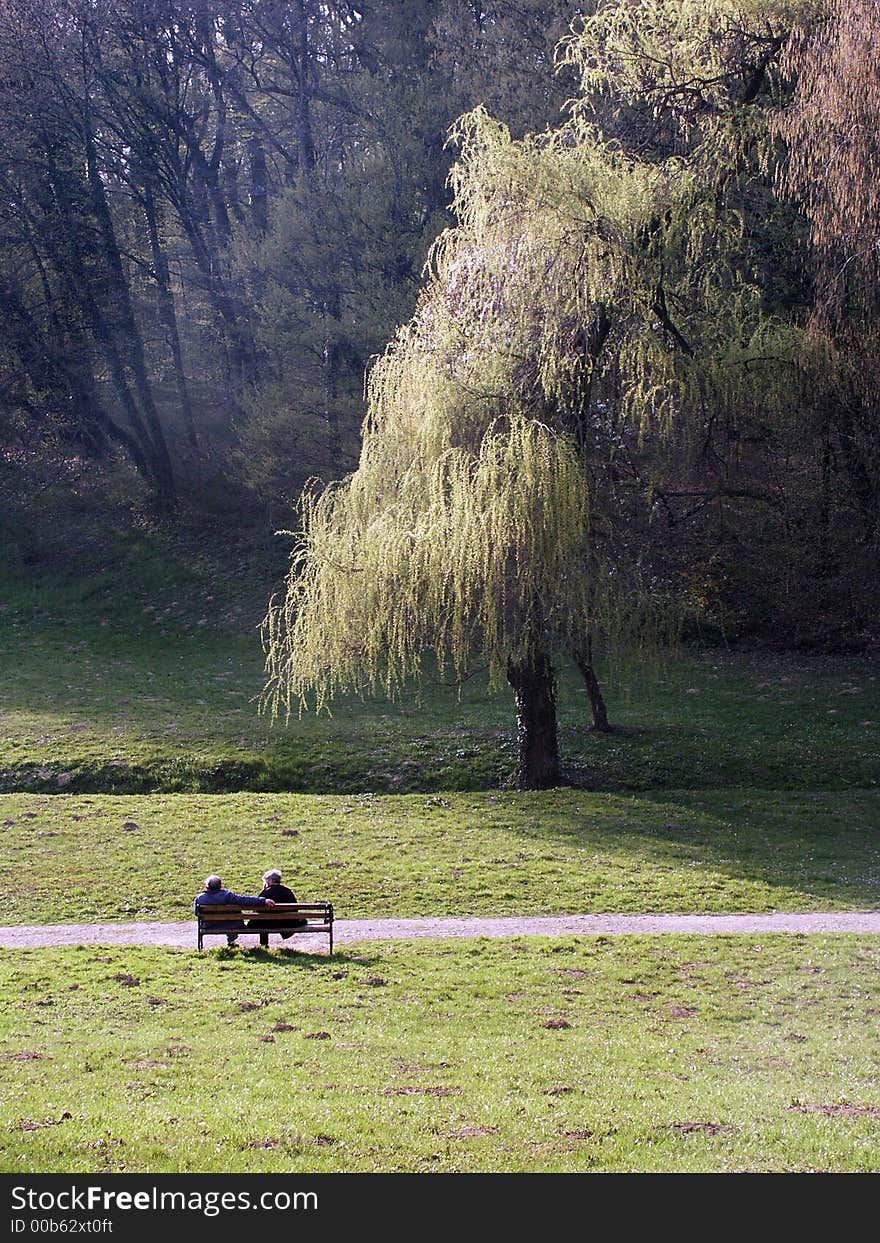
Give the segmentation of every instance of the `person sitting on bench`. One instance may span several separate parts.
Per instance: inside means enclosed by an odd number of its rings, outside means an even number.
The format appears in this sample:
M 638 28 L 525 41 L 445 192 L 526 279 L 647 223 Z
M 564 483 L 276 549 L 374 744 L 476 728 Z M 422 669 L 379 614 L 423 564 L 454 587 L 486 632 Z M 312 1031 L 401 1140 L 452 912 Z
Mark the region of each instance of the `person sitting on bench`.
M 296 903 L 297 899 L 294 893 L 287 887 L 281 883 L 282 873 L 276 868 L 272 868 L 262 875 L 263 887 L 260 896 L 276 903 Z M 273 924 L 260 921 L 258 917 L 249 921 L 248 930 L 260 930 L 260 945 L 268 948 L 268 936 Z M 296 919 L 291 921 L 292 926 L 304 927 L 307 923 L 307 919 Z M 290 931 L 283 931 L 279 934 L 285 939 L 295 935 Z
M 272 907 L 276 904 L 270 897 L 242 895 L 236 894 L 223 888 L 221 878 L 216 875 L 209 875 L 204 882 L 204 891 L 193 900 L 194 911 L 198 916 L 198 908 L 209 905 L 226 905 Z M 235 918 L 220 926 L 227 932 L 227 942 L 229 946 L 235 946 L 239 932 L 245 928 L 244 920 Z

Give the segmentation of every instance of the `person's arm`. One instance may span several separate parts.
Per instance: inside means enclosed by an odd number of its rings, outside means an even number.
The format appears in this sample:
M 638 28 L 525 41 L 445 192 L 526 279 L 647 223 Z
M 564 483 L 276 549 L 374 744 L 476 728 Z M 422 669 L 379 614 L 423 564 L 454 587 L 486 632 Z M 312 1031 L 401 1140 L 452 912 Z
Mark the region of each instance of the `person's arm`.
M 227 903 L 245 906 L 255 906 L 259 907 L 266 906 L 271 907 L 275 905 L 274 900 L 255 896 L 230 894 Z

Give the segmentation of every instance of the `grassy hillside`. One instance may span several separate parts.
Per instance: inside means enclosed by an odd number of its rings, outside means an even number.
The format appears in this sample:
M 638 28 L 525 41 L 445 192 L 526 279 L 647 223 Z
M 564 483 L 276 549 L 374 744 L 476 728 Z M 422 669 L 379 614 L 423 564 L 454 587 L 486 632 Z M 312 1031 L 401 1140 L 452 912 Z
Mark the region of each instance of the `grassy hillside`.
M 344 793 L 469 791 L 503 786 L 513 767 L 514 727 L 511 695 L 488 693 L 484 677 L 474 676 L 458 691 L 430 676 L 400 702 L 348 699 L 335 703 L 332 718 L 309 715 L 273 726 L 257 710 L 264 669 L 258 629 L 269 595 L 283 579 L 288 542 L 258 528 L 232 533 L 205 527 L 169 532 L 118 527 L 105 532 L 88 523 L 61 530 L 54 546 L 44 538 L 37 561 L 0 564 L 0 790 L 93 793 L 287 791 Z M 623 668 L 605 682 L 616 733 L 608 738 L 590 734 L 587 700 L 574 669 L 562 669 L 559 698 L 561 743 L 569 781 L 592 790 L 711 789 L 730 785 L 792 790 L 877 787 L 880 728 L 880 657 L 799 658 L 733 652 L 720 647 L 649 671 Z
M 331 899 L 341 917 L 590 912 L 713 912 L 874 908 L 880 903 L 880 796 L 876 792 L 790 793 L 730 789 L 645 796 L 594 794 L 569 790 L 432 795 L 307 796 L 301 795 L 0 796 L 0 924 L 190 918 L 192 899 L 206 874 L 217 870 L 238 892 L 259 892 L 261 872 L 278 865 L 301 899 Z
M 263 681 L 259 634 L 218 633 L 207 626 L 197 633 L 157 633 L 153 625 L 128 634 L 112 627 L 93 629 L 72 618 L 68 625 L 5 625 L 0 650 L 0 790 L 103 792 L 282 790 L 347 793 L 470 790 L 501 786 L 513 768 L 514 726 L 511 696 L 490 693 L 477 677 L 465 684 L 461 693 L 427 680 L 416 695 L 393 705 L 383 699 L 343 700 L 334 705 L 332 717 L 308 715 L 272 727 L 256 708 Z M 715 653 L 676 661 L 650 677 L 623 673 L 607 694 L 617 733 L 609 737 L 590 734 L 587 699 L 572 670 L 564 670 L 560 688 L 561 746 L 569 780 L 595 790 L 697 789 L 748 785 L 780 789 L 833 789 L 877 786 L 880 726 L 880 661 L 865 658 L 805 661 Z

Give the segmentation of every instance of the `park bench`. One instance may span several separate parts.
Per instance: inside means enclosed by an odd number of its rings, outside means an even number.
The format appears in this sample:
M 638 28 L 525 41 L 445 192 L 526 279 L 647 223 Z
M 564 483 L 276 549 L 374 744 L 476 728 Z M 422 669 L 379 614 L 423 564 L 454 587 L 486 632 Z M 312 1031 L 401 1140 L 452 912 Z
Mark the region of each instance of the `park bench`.
M 333 905 L 325 902 L 298 903 L 291 904 L 277 904 L 272 908 L 231 905 L 205 905 L 197 908 L 197 945 L 199 950 L 203 950 L 203 937 L 211 935 L 226 936 L 229 931 L 235 931 L 240 935 L 250 933 L 260 935 L 262 944 L 268 944 L 268 935 L 284 933 L 310 933 L 327 932 L 329 936 L 329 954 L 333 954 Z M 228 924 L 240 918 L 244 920 L 244 926 L 237 929 L 230 929 Z M 258 921 L 258 926 L 249 928 L 247 924 L 250 919 Z

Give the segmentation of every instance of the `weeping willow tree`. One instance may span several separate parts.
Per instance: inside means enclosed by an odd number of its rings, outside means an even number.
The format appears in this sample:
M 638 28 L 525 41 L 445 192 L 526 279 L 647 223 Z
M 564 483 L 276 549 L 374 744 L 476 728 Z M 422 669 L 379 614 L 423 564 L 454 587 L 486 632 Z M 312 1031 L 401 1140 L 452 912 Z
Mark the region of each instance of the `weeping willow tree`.
M 625 507 L 615 485 L 623 442 L 667 434 L 693 412 L 740 400 L 747 385 L 768 388 L 743 361 L 765 355 L 779 325 L 766 319 L 746 240 L 743 213 L 706 173 L 711 135 L 645 158 L 605 139 L 592 109 L 579 105 L 557 130 L 516 141 L 480 108 L 461 119 L 453 135 L 461 150 L 452 175 L 456 224 L 438 239 L 417 309 L 370 372 L 360 465 L 350 479 L 305 493 L 285 594 L 271 602 L 264 625 L 268 672 L 265 702 L 274 715 L 313 705 L 321 710 L 338 692 L 380 688 L 393 697 L 419 672 L 427 652 L 461 678 L 475 658 L 487 663 L 492 685 L 509 684 L 516 699 L 519 787 L 552 786 L 560 777 L 555 704 L 555 662 L 560 651 L 583 656 L 594 634 L 613 648 L 650 645 L 675 630 L 675 608 L 647 577 L 633 542 L 618 538 Z M 600 14 L 566 45 L 565 58 L 578 65 L 593 99 L 596 47 L 608 48 Z

